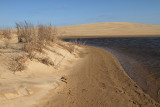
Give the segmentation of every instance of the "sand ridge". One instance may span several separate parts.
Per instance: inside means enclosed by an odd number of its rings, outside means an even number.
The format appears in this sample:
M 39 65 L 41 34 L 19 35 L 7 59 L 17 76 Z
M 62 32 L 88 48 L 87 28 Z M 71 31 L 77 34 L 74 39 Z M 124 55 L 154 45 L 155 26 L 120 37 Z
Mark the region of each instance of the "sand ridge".
M 63 38 L 64 37 L 142 37 L 151 36 L 160 37 L 160 25 L 149 25 L 133 23 L 123 22 L 105 22 L 103 23 L 97 23 L 85 24 L 77 25 L 67 26 L 57 27 L 58 31 L 61 32 Z
M 63 82 L 61 81 L 61 77 L 68 74 L 67 73 L 74 64 L 74 60 L 75 61 L 79 59 L 79 51 L 81 47 L 76 46 L 73 48 L 75 48 L 73 52 L 72 53 L 66 49 L 68 45 L 68 43 L 61 41 L 60 41 L 56 44 L 48 45 L 45 47 L 41 53 L 37 52 L 33 53 L 35 54 L 34 58 L 30 59 L 26 57 L 24 52 L 23 50 L 23 46 L 21 43 L 17 43 L 17 39 L 13 38 L 10 42 L 11 42 L 8 48 L 1 48 L 0 51 L 0 107 L 28 107 L 34 104 L 37 104 L 51 89 L 55 89 L 60 86 Z M 24 64 L 25 68 L 21 71 L 12 71 L 11 67 L 17 67 L 14 62 L 13 58 L 17 59 L 15 58 L 19 57 L 23 60 L 26 59 L 25 63 Z M 54 61 L 54 66 L 52 65 L 48 65 L 36 59 L 40 59 L 42 58 L 49 58 L 49 60 Z M 4 40 L 0 41 L 2 47 L 4 45 L 3 41 Z M 64 44 L 65 48 L 62 46 Z M 58 44 L 58 43 L 62 45 L 58 45 Z

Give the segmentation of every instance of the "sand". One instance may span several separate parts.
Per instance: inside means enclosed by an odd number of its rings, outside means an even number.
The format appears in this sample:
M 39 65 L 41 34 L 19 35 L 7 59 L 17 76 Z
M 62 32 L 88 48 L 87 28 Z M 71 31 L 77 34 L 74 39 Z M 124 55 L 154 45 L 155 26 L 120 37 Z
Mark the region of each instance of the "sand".
M 85 24 L 77 25 L 67 26 L 57 27 L 59 32 L 61 32 L 61 36 L 64 37 L 97 37 L 160 37 L 160 25 L 149 25 L 133 23 L 123 22 L 106 22 L 102 23 L 97 23 Z
M 8 48 L 0 48 L 0 107 L 29 107 L 35 104 L 38 104 L 41 99 L 51 90 L 55 89 L 60 86 L 63 82 L 61 80 L 62 77 L 66 75 L 69 69 L 73 66 L 75 61 L 79 59 L 79 55 L 78 55 L 81 48 L 76 46 L 74 52 L 70 53 L 67 49 L 68 43 L 67 43 L 60 41 L 56 44 L 53 44 L 45 47 L 44 52 L 40 53 L 36 53 L 35 57 L 39 58 L 48 57 L 54 62 L 54 66 L 49 65 L 42 63 L 39 61 L 35 59 L 29 59 L 29 57 L 25 63 L 24 62 L 25 68 L 25 69 L 21 71 L 17 71 L 15 72 L 10 69 L 12 65 L 13 66 L 16 67 L 11 57 L 16 58 L 17 56 L 21 56 L 25 54 L 23 50 L 23 47 L 21 43 L 17 43 L 17 39 L 13 38 L 10 42 L 10 44 Z M 4 47 L 3 46 L 3 40 L 0 40 L 0 46 Z M 58 43 L 62 44 L 67 47 L 65 47 L 58 45 Z M 25 58 L 27 57 L 23 57 L 23 59 Z
M 98 48 L 86 46 L 75 46 L 76 48 L 75 52 L 71 53 L 66 49 L 67 43 L 63 43 L 63 46 L 57 45 L 52 46 L 48 46 L 45 50 L 46 55 L 51 58 L 56 66 L 52 66 L 46 65 L 35 60 L 27 60 L 25 64 L 26 68 L 20 72 L 14 72 L 8 69 L 11 62 L 10 57 L 13 57 L 15 55 L 23 54 L 23 52 L 19 51 L 21 48 L 20 44 L 15 43 L 16 39 L 14 39 L 11 43 L 10 48 L 5 49 L 1 48 L 0 51 L 0 107 L 59 107 L 63 106 L 68 107 L 92 107 L 97 107 L 101 106 L 106 107 L 106 106 L 121 107 L 127 106 L 128 107 L 132 106 L 135 107 L 143 106 L 148 107 L 156 107 L 160 106 L 160 104 L 156 102 L 148 95 L 143 92 L 136 84 L 126 73 L 122 67 L 117 59 L 112 55 L 104 50 Z M 64 27 L 62 33 L 65 28 L 65 35 L 69 35 L 72 36 L 72 34 L 76 36 L 80 35 L 85 36 L 90 36 L 94 34 L 104 36 L 104 34 L 112 35 L 131 34 L 136 30 L 130 31 L 130 27 L 124 27 L 130 25 L 129 23 L 101 23 L 99 24 L 90 24 L 85 27 L 83 27 L 87 25 L 80 25 L 68 27 Z M 130 24 L 137 28 L 145 28 L 144 33 L 142 29 L 136 32 L 137 35 L 151 34 L 160 35 L 159 26 L 145 25 L 140 26 L 136 24 Z M 107 28 L 106 25 L 109 27 L 111 25 L 122 30 L 120 31 L 111 28 Z M 123 31 L 121 28 L 124 24 Z M 0 41 L 0 45 L 4 43 Z M 36 56 L 44 56 L 40 54 Z M 96 28 L 98 30 L 92 30 Z M 153 28 L 152 30 L 146 30 Z M 79 29 L 79 31 L 76 30 Z
M 0 74 L 0 107 L 59 107 L 63 106 L 68 107 L 81 107 L 83 106 L 88 107 L 92 106 L 93 107 L 101 106 L 103 107 L 110 106 L 117 107 L 122 107 L 126 106 L 128 107 L 132 106 L 137 107 L 141 106 L 150 107 L 156 107 L 160 106 L 157 102 L 156 102 L 148 95 L 143 92 L 136 84 L 126 73 L 116 58 L 112 55 L 104 50 L 98 48 L 90 47 L 78 47 L 79 51 L 77 55 L 74 55 L 60 48 L 57 48 L 58 52 L 63 55 L 67 53 L 65 59 L 61 62 L 60 66 L 56 69 L 50 66 L 48 66 L 36 61 L 30 61 L 30 60 L 26 62 L 27 67 L 24 71 L 18 72 L 13 73 L 13 72 L 7 70 L 6 66 L 7 62 L 3 63 L 4 61 L 3 54 L 0 58 L 1 65 Z M 55 53 L 51 53 L 50 54 L 48 50 L 48 55 L 55 58 Z
M 84 58 L 80 59 L 73 67 L 69 73 L 66 77 L 66 83 L 54 90 L 51 90 L 50 93 L 45 96 L 38 105 L 33 105 L 36 107 L 63 107 L 61 106 L 70 107 L 107 107 L 105 106 L 112 107 L 138 107 L 142 106 L 149 107 L 156 107 L 160 106 L 159 104 L 154 101 L 151 97 L 143 92 L 136 84 L 126 73 L 118 61 L 115 57 L 104 50 L 92 47 L 87 47 L 86 51 L 87 52 L 83 54 Z

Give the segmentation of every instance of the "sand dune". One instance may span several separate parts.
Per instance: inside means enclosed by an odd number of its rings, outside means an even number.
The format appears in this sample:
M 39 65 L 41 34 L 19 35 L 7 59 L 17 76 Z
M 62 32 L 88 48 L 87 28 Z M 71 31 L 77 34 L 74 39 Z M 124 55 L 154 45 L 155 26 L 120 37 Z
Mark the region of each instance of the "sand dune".
M 62 34 L 65 37 L 72 37 L 76 36 L 81 37 L 114 37 L 123 37 L 128 36 L 132 37 L 143 36 L 160 36 L 160 25 L 152 25 L 138 24 L 134 23 L 120 22 L 105 22 L 103 23 L 98 23 L 86 24 L 76 25 L 68 26 L 58 27 L 58 29 Z
M 10 43 L 8 47 L 6 49 L 3 38 L 1 38 L 0 43 L 0 96 L 0 107 L 28 107 L 34 104 L 37 104 L 51 89 L 55 89 L 60 86 L 63 82 L 59 79 L 65 75 L 66 75 L 68 70 L 71 70 L 68 68 L 73 66 L 74 65 L 70 63 L 72 63 L 78 59 L 78 49 L 81 49 L 76 46 L 75 45 L 75 49 L 72 53 L 66 48 L 68 48 L 67 43 L 66 43 L 62 41 L 57 42 L 57 44 L 47 45 L 43 50 L 43 52 L 34 52 L 34 56 L 32 52 L 32 54 L 34 58 L 32 59 L 27 58 L 28 55 L 27 55 L 23 49 L 24 49 L 24 45 L 22 43 L 18 43 L 17 36 L 13 34 L 13 38 L 9 41 Z M 42 59 L 44 62 L 44 58 L 48 58 L 48 61 L 54 61 L 52 65 L 42 62 L 36 59 Z M 20 70 L 18 69 L 24 66 L 24 67 L 25 68 Z M 20 60 L 14 60 L 18 58 L 20 58 Z M 15 68 L 19 70 L 14 71 Z M 23 64 L 23 60 L 25 60 L 24 62 Z M 62 45 L 57 45 L 60 44 Z M 65 71 L 67 72 L 62 72 Z

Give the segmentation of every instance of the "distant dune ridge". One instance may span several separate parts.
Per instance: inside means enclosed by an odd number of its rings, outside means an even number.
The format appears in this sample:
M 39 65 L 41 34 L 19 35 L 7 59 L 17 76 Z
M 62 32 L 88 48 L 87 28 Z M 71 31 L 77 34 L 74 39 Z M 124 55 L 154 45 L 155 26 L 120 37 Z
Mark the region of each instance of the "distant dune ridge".
M 89 36 L 96 37 L 122 37 L 129 36 L 133 37 L 142 36 L 142 37 L 147 36 L 160 36 L 160 25 L 150 25 L 140 24 L 124 22 L 105 22 L 103 23 L 96 23 L 86 24 L 76 25 L 68 26 L 58 27 L 59 32 L 61 32 L 63 36 L 70 36 L 70 37 L 75 36 L 79 36 L 86 37 L 84 36 L 91 37 Z

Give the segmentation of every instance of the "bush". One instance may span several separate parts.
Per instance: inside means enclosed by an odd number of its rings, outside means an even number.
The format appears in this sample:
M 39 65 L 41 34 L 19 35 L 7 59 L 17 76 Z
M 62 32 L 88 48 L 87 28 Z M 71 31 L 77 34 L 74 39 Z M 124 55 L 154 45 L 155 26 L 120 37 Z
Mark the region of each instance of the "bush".
M 30 53 L 35 50 L 40 51 L 38 52 L 42 52 L 44 45 L 48 44 L 52 42 L 52 43 L 57 41 L 57 31 L 55 27 L 51 27 L 53 26 L 50 24 L 47 26 L 45 26 L 41 24 L 37 26 L 37 28 L 34 27 L 34 25 L 28 22 L 24 21 L 25 22 L 17 23 L 16 24 L 18 39 L 18 41 L 21 42 L 25 43 L 24 45 L 24 49 L 25 51 Z
M 18 42 L 33 43 L 37 42 L 36 41 L 36 31 L 33 24 L 32 24 L 28 22 L 24 21 L 25 22 L 17 23 L 16 24 L 18 38 Z
M 43 57 L 41 58 L 39 57 L 35 59 L 39 60 L 38 61 L 44 64 L 54 66 L 54 62 L 48 57 Z
M 27 61 L 27 57 L 24 55 L 21 56 L 13 57 L 11 63 L 10 70 L 15 71 L 13 72 L 17 71 L 21 71 L 24 70 L 25 66 L 25 62 Z
M 57 38 L 57 30 L 55 26 L 54 29 L 50 23 L 48 26 L 40 25 L 42 24 L 38 25 L 38 40 L 44 44 L 52 42 L 56 42 Z

